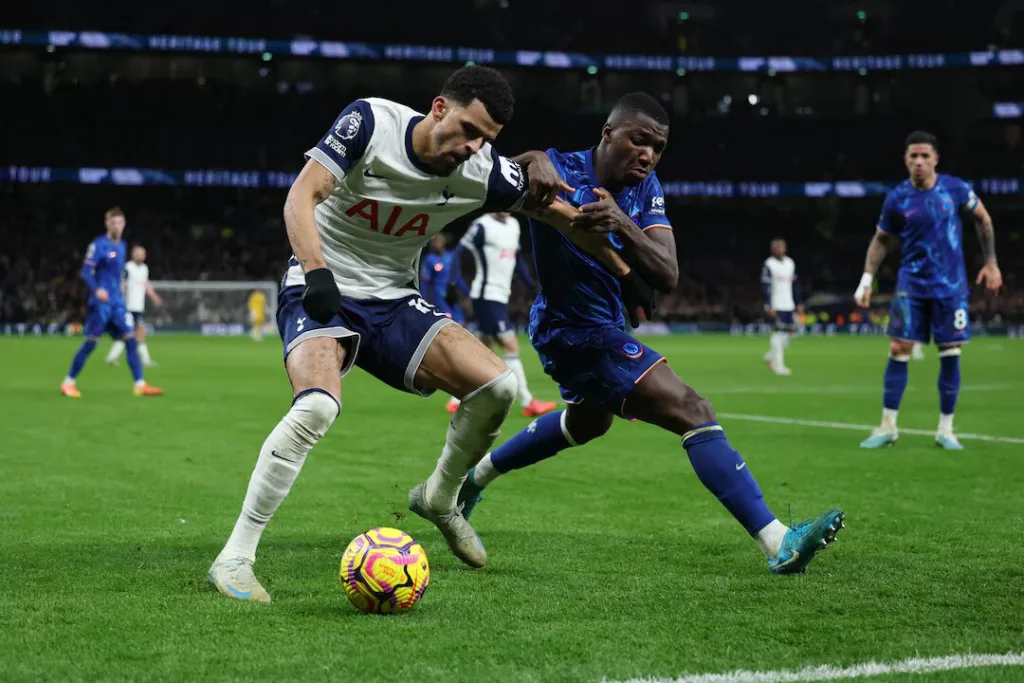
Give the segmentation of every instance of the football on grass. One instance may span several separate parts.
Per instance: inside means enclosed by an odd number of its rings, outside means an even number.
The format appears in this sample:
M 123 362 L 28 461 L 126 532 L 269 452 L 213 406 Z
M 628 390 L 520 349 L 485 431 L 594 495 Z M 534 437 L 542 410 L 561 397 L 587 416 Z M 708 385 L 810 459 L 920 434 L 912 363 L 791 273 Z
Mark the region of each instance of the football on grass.
M 398 529 L 382 527 L 372 529 L 356 537 L 350 542 L 343 555 L 340 566 L 340 581 L 347 597 L 356 608 L 367 613 L 389 614 L 408 611 L 420 600 L 429 583 L 430 569 L 425 551 L 413 538 Z

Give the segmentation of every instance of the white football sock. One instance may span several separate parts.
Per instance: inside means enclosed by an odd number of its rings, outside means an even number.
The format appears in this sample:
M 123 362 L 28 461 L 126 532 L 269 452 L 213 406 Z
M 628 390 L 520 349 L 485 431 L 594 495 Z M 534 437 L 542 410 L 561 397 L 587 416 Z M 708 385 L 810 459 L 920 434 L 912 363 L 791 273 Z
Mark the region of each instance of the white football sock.
M 883 408 L 883 413 L 881 425 L 882 427 L 896 429 L 897 425 L 898 410 L 893 409 Z
M 789 528 L 776 519 L 771 522 L 756 533 L 755 540 L 768 559 L 775 557 L 779 553 L 784 538 Z
M 121 340 L 115 340 L 111 347 L 106 358 L 106 362 L 111 363 L 117 360 L 125 349 L 125 343 Z
M 771 337 L 771 343 L 773 355 L 773 360 L 776 371 L 780 370 L 785 367 L 784 362 L 784 346 L 786 334 L 783 332 L 774 332 Z
M 152 365 L 152 361 L 148 351 L 148 347 L 146 343 L 142 343 L 138 345 L 138 352 L 143 365 L 148 366 Z
M 253 560 L 261 536 L 267 524 L 292 487 L 310 450 L 317 443 L 340 413 L 340 404 L 330 395 L 321 391 L 314 391 L 300 396 L 264 442 L 247 490 L 240 515 L 220 557 L 243 557 Z
M 494 466 L 491 459 L 491 454 L 487 453 L 477 464 L 474 469 L 473 482 L 480 487 L 484 487 L 488 485 L 501 474 Z
M 66 376 L 62 383 L 65 384 L 75 385 L 76 383 L 76 379 L 69 376 Z
M 518 383 L 518 401 L 524 407 L 528 406 L 534 398 L 528 389 L 524 368 L 518 355 L 504 355 L 504 361 L 509 369 L 513 372 Z
M 466 396 L 454 414 L 448 428 L 446 442 L 435 469 L 426 482 L 425 498 L 428 506 L 436 511 L 448 512 L 455 508 L 460 487 L 465 480 L 469 469 L 476 465 L 493 444 L 516 396 L 517 384 L 511 370 L 507 370 L 492 381 Z
M 937 432 L 938 434 L 945 435 L 953 435 L 953 424 L 954 414 L 947 414 L 940 414 Z

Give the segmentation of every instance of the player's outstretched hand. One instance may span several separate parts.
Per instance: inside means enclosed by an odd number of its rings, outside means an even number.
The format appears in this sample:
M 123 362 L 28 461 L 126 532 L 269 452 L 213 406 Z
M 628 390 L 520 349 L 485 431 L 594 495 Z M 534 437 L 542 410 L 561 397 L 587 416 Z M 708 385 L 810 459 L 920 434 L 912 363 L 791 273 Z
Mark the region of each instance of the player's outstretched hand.
M 1002 275 L 997 263 L 993 261 L 989 261 L 983 266 L 978 275 L 976 280 L 976 284 L 984 285 L 987 291 L 994 294 L 998 292 L 1002 285 Z
M 651 320 L 653 316 L 653 311 L 655 304 L 655 291 L 634 269 L 620 280 L 624 305 L 632 328 L 638 327 L 640 323 L 638 312 L 642 311 L 647 320 Z
M 529 196 L 534 205 L 549 206 L 558 196 L 559 192 L 573 193 L 574 189 L 565 182 L 547 154 L 540 152 L 530 152 L 520 158 L 527 169 L 529 185 Z
M 327 268 L 318 268 L 305 273 L 306 286 L 303 292 L 302 301 L 303 308 L 310 318 L 319 323 L 326 324 L 339 312 L 341 304 L 341 295 L 331 271 Z
M 581 214 L 572 221 L 572 227 L 590 232 L 608 233 L 617 232 L 631 225 L 632 221 L 624 214 L 610 194 L 602 188 L 597 188 L 593 191 L 598 198 L 598 202 L 591 202 L 580 207 Z

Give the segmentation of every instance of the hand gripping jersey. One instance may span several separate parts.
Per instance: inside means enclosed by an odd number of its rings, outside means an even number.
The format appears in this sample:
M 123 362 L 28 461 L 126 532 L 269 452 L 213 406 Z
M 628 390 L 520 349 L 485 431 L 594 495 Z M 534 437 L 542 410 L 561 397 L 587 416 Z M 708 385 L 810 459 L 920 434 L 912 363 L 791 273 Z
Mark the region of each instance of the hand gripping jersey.
M 393 300 L 418 293 L 419 258 L 426 241 L 454 219 L 481 208 L 492 210 L 517 210 L 527 189 L 526 175 L 518 164 L 500 155 L 489 143 L 448 176 L 436 175 L 415 156 L 412 144 L 413 128 L 424 116 L 408 107 L 385 99 L 370 98 L 356 101 L 345 108 L 321 140 L 305 154 L 327 168 L 339 182 L 329 197 L 316 207 L 316 221 L 320 236 L 322 253 L 343 295 L 355 299 Z M 284 286 L 305 284 L 302 270 L 293 256 Z

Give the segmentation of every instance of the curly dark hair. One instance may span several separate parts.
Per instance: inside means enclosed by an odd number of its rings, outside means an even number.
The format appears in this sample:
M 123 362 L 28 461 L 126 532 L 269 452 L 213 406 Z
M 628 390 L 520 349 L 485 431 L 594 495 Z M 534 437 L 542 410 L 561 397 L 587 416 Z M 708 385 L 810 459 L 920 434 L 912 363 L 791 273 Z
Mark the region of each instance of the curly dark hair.
M 933 134 L 922 130 L 918 130 L 910 133 L 905 140 L 904 151 L 911 145 L 916 144 L 930 144 L 937 153 L 938 151 L 938 138 Z
M 514 98 L 511 87 L 502 74 L 496 70 L 488 67 L 475 65 L 460 68 L 450 76 L 440 92 L 442 97 L 454 100 L 467 107 L 475 98 L 481 102 L 496 124 L 505 125 L 512 119 L 514 107 Z

